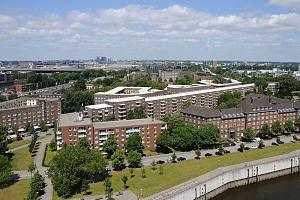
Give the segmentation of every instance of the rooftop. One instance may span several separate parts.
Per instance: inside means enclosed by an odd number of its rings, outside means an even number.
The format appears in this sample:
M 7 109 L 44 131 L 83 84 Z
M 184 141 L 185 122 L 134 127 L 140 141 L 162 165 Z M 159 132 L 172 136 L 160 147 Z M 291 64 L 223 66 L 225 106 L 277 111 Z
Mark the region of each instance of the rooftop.
M 58 127 L 67 126 L 80 126 L 91 125 L 92 123 L 91 119 L 89 118 L 83 118 L 79 117 L 79 113 L 78 112 L 75 112 L 71 113 L 63 114 L 59 115 L 58 122 Z
M 148 91 L 152 88 L 150 87 L 115 87 L 117 88 L 113 88 L 113 89 L 106 92 L 99 92 L 95 94 L 119 94 L 126 95 L 139 94 L 150 93 L 150 91 Z M 137 91 L 137 92 L 128 94 L 126 93 L 121 93 L 121 92 L 126 89 L 136 89 Z
M 105 129 L 117 127 L 129 127 L 142 125 L 155 124 L 162 124 L 166 123 L 160 120 L 149 118 L 144 118 L 146 119 L 142 119 L 124 120 L 117 121 L 99 122 L 93 122 L 94 128 L 101 129 Z
M 112 106 L 107 104 L 97 104 L 95 105 L 91 105 L 85 106 L 86 108 L 95 109 L 111 108 L 112 108 Z
M 206 89 L 197 91 L 193 91 L 180 93 L 166 95 L 160 96 L 149 97 L 145 98 L 146 103 L 148 101 L 162 100 L 164 99 L 173 98 L 182 97 L 190 95 L 194 95 L 208 93 L 212 93 L 226 90 L 230 90 L 242 88 L 249 87 L 254 87 L 254 84 L 247 84 L 243 85 L 239 85 L 224 87 L 217 88 L 211 89 Z
M 110 99 L 106 100 L 107 102 L 116 103 L 129 101 L 142 100 L 146 98 L 139 96 L 131 96 L 129 97 L 120 98 Z

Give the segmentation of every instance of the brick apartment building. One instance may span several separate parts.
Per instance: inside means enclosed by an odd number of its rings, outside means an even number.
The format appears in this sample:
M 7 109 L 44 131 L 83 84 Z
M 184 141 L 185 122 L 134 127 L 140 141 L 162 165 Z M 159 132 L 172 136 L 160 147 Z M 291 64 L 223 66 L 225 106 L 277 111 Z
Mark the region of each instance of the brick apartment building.
M 5 72 L 7 73 L 1 72 L 0 73 L 0 84 L 6 84 L 13 83 L 14 81 L 14 77 L 12 73 L 10 72 Z
M 61 101 L 56 98 L 27 98 L 23 97 L 23 98 L 16 99 L 0 103 L 0 124 L 7 126 L 9 128 L 15 127 L 20 128 L 24 128 L 28 122 L 34 125 L 38 125 L 42 120 L 49 124 L 56 122 L 58 118 L 58 116 L 61 112 Z
M 243 130 L 246 128 L 252 128 L 258 134 L 261 128 L 265 123 L 271 126 L 272 123 L 277 120 L 281 123 L 282 127 L 287 120 L 295 121 L 300 115 L 300 103 L 274 97 L 257 94 L 252 93 L 246 96 L 245 98 L 240 104 L 233 108 L 225 109 L 220 110 L 212 108 L 201 108 L 197 106 L 192 106 L 183 110 L 182 112 L 184 121 L 199 127 L 204 124 L 209 123 L 214 124 L 219 127 L 221 134 L 223 138 L 229 138 L 238 139 L 243 136 Z
M 104 103 L 94 106 L 94 112 L 89 112 L 88 116 L 93 119 L 98 118 L 98 113 L 105 113 L 105 112 L 109 115 L 113 115 L 118 120 L 125 120 L 127 117 L 128 111 L 136 107 L 142 106 L 145 110 L 146 117 L 160 119 L 167 115 L 177 112 L 181 111 L 186 102 L 190 102 L 191 104 L 200 106 L 201 107 L 212 107 L 216 105 L 219 96 L 225 92 L 229 92 L 238 91 L 243 95 L 247 92 L 252 92 L 256 89 L 254 84 L 248 84 L 246 85 L 240 85 L 224 87 L 216 88 L 208 88 L 200 86 L 188 87 L 170 87 L 166 91 L 171 93 L 171 94 L 156 96 L 147 97 L 139 96 L 132 96 L 120 98 L 116 98 L 105 100 L 104 99 Z M 99 121 L 105 121 L 101 117 Z M 112 106 L 112 109 L 108 109 L 106 108 Z M 175 91 L 180 93 L 173 93 Z
M 155 149 L 156 138 L 161 132 L 162 130 L 166 128 L 166 124 L 162 121 L 148 118 L 144 119 L 126 120 L 119 121 L 99 122 L 94 122 L 89 118 L 80 113 L 69 113 L 67 114 L 63 114 L 59 116 L 58 125 L 57 139 L 57 143 L 60 148 L 63 143 L 70 144 L 75 144 L 80 138 L 87 137 L 91 144 L 92 148 L 102 150 L 104 142 L 108 139 L 108 135 L 113 134 L 115 137 L 119 147 L 123 148 L 129 135 L 133 133 L 139 133 L 142 138 L 145 149 Z

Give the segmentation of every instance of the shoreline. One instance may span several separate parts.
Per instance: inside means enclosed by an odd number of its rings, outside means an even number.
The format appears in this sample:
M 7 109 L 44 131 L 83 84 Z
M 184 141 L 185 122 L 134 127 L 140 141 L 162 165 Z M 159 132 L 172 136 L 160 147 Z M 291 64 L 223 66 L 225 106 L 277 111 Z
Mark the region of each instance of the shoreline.
M 193 199 L 208 200 L 220 194 L 229 189 L 262 181 L 286 175 L 294 173 L 300 172 L 300 149 L 287 154 L 253 161 L 235 165 L 223 167 L 207 173 L 191 180 L 161 192 L 142 199 L 145 200 L 195 200 Z

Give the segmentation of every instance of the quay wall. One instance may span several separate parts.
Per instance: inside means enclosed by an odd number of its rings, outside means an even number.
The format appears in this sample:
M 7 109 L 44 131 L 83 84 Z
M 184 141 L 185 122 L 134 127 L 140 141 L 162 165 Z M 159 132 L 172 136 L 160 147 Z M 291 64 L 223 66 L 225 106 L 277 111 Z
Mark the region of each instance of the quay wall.
M 145 198 L 143 199 L 145 200 L 206 200 L 210 199 L 223 192 L 231 188 L 250 184 L 269 179 L 274 178 L 285 175 L 296 173 L 300 173 L 300 150 L 298 150 L 287 154 L 278 156 L 254 161 L 231 166 L 223 167 L 203 175 L 159 193 L 153 195 Z

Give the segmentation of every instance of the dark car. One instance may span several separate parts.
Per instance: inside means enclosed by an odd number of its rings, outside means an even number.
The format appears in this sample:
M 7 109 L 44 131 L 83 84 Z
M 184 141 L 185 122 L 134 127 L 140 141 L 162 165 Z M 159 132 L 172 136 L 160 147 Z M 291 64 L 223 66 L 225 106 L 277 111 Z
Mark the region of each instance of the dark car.
M 274 142 L 272 142 L 272 145 L 276 146 L 280 145 L 278 143 Z
M 230 151 L 228 150 L 224 150 L 225 155 L 226 154 L 230 153 Z
M 217 151 L 216 153 L 215 151 L 215 155 L 223 156 L 225 154 L 222 152 Z
M 244 150 L 246 150 L 246 151 L 251 149 L 249 148 L 251 147 L 245 147 Z
M 187 159 L 184 157 L 178 157 L 177 160 L 179 161 L 183 161 Z
M 211 153 L 207 153 L 206 152 L 205 157 L 209 157 L 213 155 Z
M 159 160 L 155 163 L 160 164 L 164 164 L 166 162 L 162 160 Z

